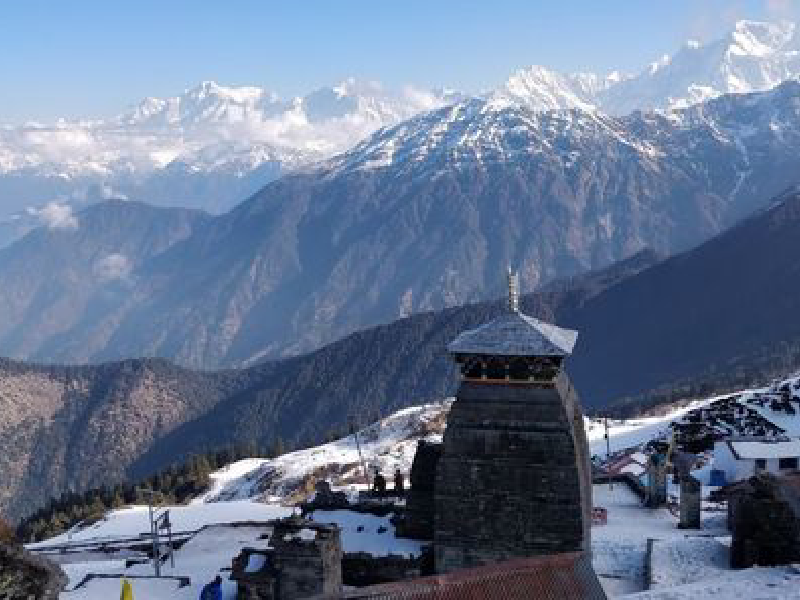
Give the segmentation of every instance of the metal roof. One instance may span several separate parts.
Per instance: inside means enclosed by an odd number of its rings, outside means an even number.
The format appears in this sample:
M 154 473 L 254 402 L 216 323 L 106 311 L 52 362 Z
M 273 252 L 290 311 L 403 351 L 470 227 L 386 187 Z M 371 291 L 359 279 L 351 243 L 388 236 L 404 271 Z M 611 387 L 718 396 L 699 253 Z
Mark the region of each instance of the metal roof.
M 475 329 L 463 332 L 447 346 L 448 351 L 455 354 L 476 354 L 506 356 L 554 356 L 563 357 L 571 354 L 578 335 L 577 331 L 561 328 L 513 310 Z
M 726 442 L 737 459 L 741 459 L 750 460 L 754 459 L 787 458 L 800 457 L 800 439 L 783 439 L 765 440 L 740 439 L 736 440 L 727 440 Z
M 345 598 L 369 600 L 473 600 L 495 598 L 505 600 L 556 600 L 605 600 L 606 596 L 592 567 L 589 556 L 585 553 L 574 552 L 511 560 L 485 566 L 455 571 L 451 573 L 368 587 L 346 593 Z

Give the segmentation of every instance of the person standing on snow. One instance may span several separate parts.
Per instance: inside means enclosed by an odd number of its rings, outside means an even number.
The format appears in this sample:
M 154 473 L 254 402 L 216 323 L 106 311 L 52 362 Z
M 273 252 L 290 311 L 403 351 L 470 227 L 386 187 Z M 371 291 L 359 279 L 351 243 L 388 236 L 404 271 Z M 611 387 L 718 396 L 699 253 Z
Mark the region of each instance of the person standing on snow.
M 386 479 L 382 474 L 379 469 L 375 468 L 375 474 L 373 480 L 373 492 L 379 495 L 386 493 Z
M 394 490 L 396 495 L 401 496 L 404 494 L 404 477 L 398 466 L 395 471 L 394 476 Z
M 205 585 L 202 590 L 200 596 L 200 600 L 222 600 L 221 586 L 222 582 L 221 576 L 217 575 L 213 581 Z

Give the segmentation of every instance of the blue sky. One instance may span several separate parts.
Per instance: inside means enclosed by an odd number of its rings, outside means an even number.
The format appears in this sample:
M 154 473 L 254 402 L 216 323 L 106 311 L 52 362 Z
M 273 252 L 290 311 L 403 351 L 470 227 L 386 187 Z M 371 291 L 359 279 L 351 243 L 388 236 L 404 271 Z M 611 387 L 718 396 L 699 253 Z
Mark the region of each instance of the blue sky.
M 497 85 L 516 69 L 535 63 L 562 70 L 636 70 L 690 38 L 705 40 L 717 37 L 737 19 L 797 18 L 800 0 L 488 0 L 407 0 L 251 1 L 121 0 L 8 0 L 0 12 L 0 74 L 3 92 L 0 98 L 0 123 L 13 123 L 31 119 L 49 121 L 58 116 L 99 116 L 117 113 L 146 96 L 171 96 L 208 78 L 224 84 L 260 84 L 286 97 L 336 82 L 348 76 L 380 81 L 387 85 L 447 86 L 474 92 Z

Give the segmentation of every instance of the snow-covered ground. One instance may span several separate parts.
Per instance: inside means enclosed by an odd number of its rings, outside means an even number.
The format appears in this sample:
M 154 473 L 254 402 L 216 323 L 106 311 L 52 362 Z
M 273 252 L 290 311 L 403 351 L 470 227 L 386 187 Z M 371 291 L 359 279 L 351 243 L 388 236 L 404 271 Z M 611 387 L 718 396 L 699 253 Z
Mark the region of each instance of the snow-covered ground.
M 717 577 L 712 572 L 710 577 L 697 582 L 666 589 L 660 588 L 626 596 L 626 600 L 795 600 L 800 597 L 800 570 L 792 566 L 773 568 L 754 568 L 737 571 L 729 571 Z
M 641 500 L 625 485 L 617 483 L 593 486 L 593 506 L 606 508 L 608 512 L 607 524 L 592 527 L 593 562 L 597 573 L 609 593 L 615 595 L 643 590 L 646 586 L 645 575 L 646 557 L 648 538 L 672 541 L 687 539 L 687 531 L 677 529 L 677 519 L 666 508 L 650 509 L 642 507 Z M 703 535 L 709 536 L 714 534 L 724 537 L 728 535 L 724 529 L 720 529 L 713 515 L 709 515 L 709 521 L 704 523 Z M 704 558 L 693 557 L 695 563 L 702 564 Z M 705 541 L 709 538 L 696 538 Z
M 377 467 L 389 478 L 398 467 L 406 476 L 410 471 L 418 440 L 440 441 L 452 399 L 401 410 L 359 431 L 358 439 L 361 449 L 359 453 L 355 434 L 323 445 L 286 454 L 271 460 L 251 459 L 236 462 L 212 475 L 213 487 L 197 501 L 214 502 L 254 498 L 272 502 L 280 502 L 303 489 L 312 478 L 325 478 L 335 487 L 364 484 L 364 465 L 370 472 Z
M 177 533 L 197 530 L 208 524 L 219 524 L 252 521 L 265 521 L 291 515 L 293 509 L 285 507 L 246 500 L 232 502 L 169 507 L 173 532 Z M 134 506 L 127 508 L 110 511 L 105 518 L 85 528 L 75 527 L 70 531 L 37 544 L 30 544 L 27 548 L 34 549 L 51 546 L 92 543 L 133 537 L 150 532 L 148 506 Z M 161 507 L 158 511 L 163 511 L 166 507 Z
M 378 467 L 388 476 L 397 468 L 408 474 L 418 440 L 440 441 L 452 399 L 400 411 L 358 432 L 360 456 L 354 435 L 323 445 L 270 459 L 245 459 L 213 472 L 211 489 L 186 506 L 169 507 L 173 530 L 190 539 L 175 553 L 175 568 L 165 565 L 164 575 L 189 576 L 192 584 L 181 589 L 175 580 L 132 579 L 136 598 L 196 598 L 202 585 L 219 573 L 225 582 L 224 599 L 235 598 L 235 585 L 226 578 L 232 561 L 243 547 L 264 547 L 270 526 L 253 524 L 292 514 L 292 502 L 304 498 L 316 479 L 327 479 L 336 489 L 364 489 L 362 458 L 368 469 Z M 666 509 L 645 509 L 630 488 L 618 483 L 594 486 L 594 505 L 608 509 L 608 523 L 591 528 L 594 567 L 611 598 L 663 600 L 746 598 L 750 600 L 800 598 L 800 572 L 791 568 L 732 570 L 728 568 L 729 533 L 725 530 L 724 507 L 704 502 L 702 531 L 677 530 L 677 518 Z M 800 378 L 795 377 L 758 389 L 688 402 L 655 417 L 609 422 L 611 454 L 627 453 L 641 463 L 643 446 L 653 439 L 670 437 L 671 425 L 701 416 L 722 432 L 740 426 L 725 420 L 729 414 L 757 414 L 791 436 L 800 433 Z M 104 519 L 29 547 L 41 551 L 48 546 L 75 545 L 78 551 L 56 555 L 69 577 L 69 586 L 62 599 L 89 600 L 118 596 L 122 577 L 150 575 L 153 566 L 146 562 L 125 568 L 125 559 L 144 555 L 130 550 L 107 552 L 84 546 L 136 537 L 149 531 L 147 507 L 135 506 L 109 512 Z M 422 542 L 397 538 L 389 518 L 334 509 L 313 512 L 310 517 L 321 523 L 335 522 L 341 527 L 344 552 L 365 552 L 375 555 L 420 555 Z M 587 418 L 586 427 L 592 453 L 605 458 L 604 422 Z M 94 579 L 75 589 L 89 573 L 112 575 L 107 579 Z M 706 482 L 709 463 L 694 473 Z M 648 539 L 652 540 L 648 564 Z M 670 484 L 670 495 L 678 491 Z
M 610 418 L 608 422 L 610 443 L 609 447 L 612 454 L 618 451 L 644 444 L 651 440 L 667 436 L 671 422 L 682 417 L 696 409 L 706 407 L 723 396 L 693 401 L 685 406 L 668 411 L 663 415 L 634 419 L 617 420 Z M 586 418 L 585 423 L 587 437 L 590 445 L 590 451 L 591 455 L 605 456 L 607 452 L 604 421 L 600 419 Z
M 186 600 L 198 598 L 203 586 L 218 574 L 223 578 L 223 600 L 233 600 L 236 595 L 236 583 L 228 580 L 228 573 L 220 569 L 231 566 L 231 561 L 244 547 L 257 548 L 266 548 L 268 541 L 260 538 L 271 530 L 262 526 L 256 527 L 246 527 L 212 526 L 200 532 L 175 553 L 175 565 L 173 569 L 167 561 L 162 567 L 162 576 L 188 576 L 191 580 L 190 586 L 180 588 L 176 580 L 130 579 L 134 593 L 134 598 L 155 599 L 165 598 Z M 119 597 L 122 577 L 150 576 L 153 572 L 152 564 L 148 562 L 127 568 L 116 565 L 91 563 L 61 564 L 70 580 L 67 590 L 60 597 L 66 600 L 106 600 Z M 94 579 L 74 590 L 88 572 L 101 572 L 121 575 L 117 578 Z

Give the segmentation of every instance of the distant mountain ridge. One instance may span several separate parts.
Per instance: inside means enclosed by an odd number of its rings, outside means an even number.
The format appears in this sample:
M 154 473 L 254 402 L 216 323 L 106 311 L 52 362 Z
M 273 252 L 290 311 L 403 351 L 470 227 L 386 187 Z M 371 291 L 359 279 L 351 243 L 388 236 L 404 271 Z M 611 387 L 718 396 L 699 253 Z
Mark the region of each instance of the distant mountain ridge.
M 457 382 L 455 368 L 444 348 L 458 333 L 482 323 L 507 310 L 504 300 L 420 314 L 354 334 L 310 354 L 238 370 L 196 373 L 161 360 L 133 360 L 86 367 L 54 367 L 0 360 L 0 468 L 5 475 L 0 507 L 12 515 L 23 514 L 49 496 L 71 488 L 83 489 L 126 476 L 140 477 L 195 453 L 237 443 L 317 443 L 332 431 L 341 431 L 351 416 L 364 422 L 406 406 L 451 395 Z M 566 367 L 588 413 L 614 400 L 678 381 L 713 379 L 736 382 L 741 374 L 759 374 L 776 367 L 788 373 L 800 367 L 800 278 L 796 258 L 800 253 L 800 192 L 792 190 L 743 223 L 693 250 L 662 261 L 653 252 L 643 252 L 610 268 L 553 284 L 522 299 L 522 311 L 579 330 L 578 344 Z
M 603 77 L 594 73 L 561 74 L 539 66 L 519 70 L 491 96 L 495 101 L 512 103 L 540 110 L 577 108 L 587 110 L 598 110 L 607 114 L 622 116 L 637 110 L 663 110 L 684 108 L 729 93 L 746 93 L 770 90 L 784 81 L 800 77 L 800 38 L 795 22 L 783 21 L 773 23 L 742 20 L 736 23 L 732 31 L 724 37 L 704 44 L 690 40 L 673 55 L 664 55 L 637 74 L 621 74 L 617 70 Z
M 460 99 L 456 92 L 412 89 L 390 90 L 371 82 L 360 82 L 350 78 L 335 86 L 321 88 L 306 95 L 284 100 L 266 89 L 252 86 L 227 87 L 208 80 L 171 98 L 147 98 L 130 110 L 113 118 L 76 121 L 61 120 L 54 124 L 28 123 L 17 127 L 0 127 L 0 217 L 54 199 L 77 204 L 115 197 L 145 199 L 154 204 L 187 206 L 222 212 L 282 174 L 344 150 L 382 126 L 394 124 L 417 113 Z
M 668 255 L 706 240 L 760 207 L 763 201 L 796 182 L 800 167 L 800 83 L 788 82 L 768 92 L 726 96 L 670 114 L 638 113 L 620 119 L 585 111 L 533 111 L 472 99 L 413 118 L 392 128 L 384 128 L 348 152 L 306 172 L 282 177 L 227 214 L 199 219 L 184 236 L 131 263 L 124 289 L 115 281 L 53 289 L 67 271 L 90 272 L 97 256 L 73 253 L 68 246 L 97 243 L 80 222 L 103 212 L 102 204 L 73 215 L 53 205 L 44 215 L 51 225 L 0 251 L 0 352 L 16 358 L 66 362 L 102 361 L 138 356 L 163 356 L 188 366 L 209 368 L 246 364 L 260 358 L 297 354 L 316 348 L 356 330 L 412 313 L 488 299 L 500 293 L 501 274 L 509 263 L 519 266 L 527 290 L 552 280 L 603 267 L 647 247 Z M 105 213 L 121 247 L 128 244 L 124 212 Z M 128 206 L 143 222 L 173 213 Z M 105 235 L 103 252 L 128 256 Z M 42 269 L 24 269 L 24 264 L 42 264 Z
M 346 79 L 337 85 L 327 86 L 293 98 L 282 98 L 260 86 L 224 86 L 210 80 L 169 98 L 146 98 L 131 109 L 109 119 L 60 120 L 53 124 L 29 123 L 15 127 L 0 127 L 0 218 L 55 200 L 78 207 L 102 199 L 126 197 L 161 205 L 194 207 L 222 213 L 281 175 L 301 169 L 345 151 L 380 128 L 395 125 L 415 115 L 465 100 L 466 94 L 444 89 L 425 90 L 409 87 L 394 91 L 375 83 Z M 640 110 L 684 108 L 728 93 L 763 92 L 800 75 L 800 40 L 794 23 L 739 21 L 724 38 L 703 44 L 690 41 L 672 55 L 665 55 L 636 74 L 559 73 L 538 65 L 517 71 L 503 85 L 479 96 L 498 107 L 525 108 L 536 111 L 572 109 L 621 116 Z
M 348 414 L 362 420 L 410 403 L 417 393 L 437 398 L 452 386 L 454 373 L 437 342 L 451 330 L 477 324 L 485 315 L 501 309 L 499 302 L 488 306 L 451 309 L 446 318 L 452 325 L 425 341 L 441 323 L 435 314 L 422 315 L 400 323 L 357 334 L 310 357 L 262 363 L 246 369 L 211 372 L 191 371 L 159 359 L 139 359 L 88 366 L 47 366 L 0 359 L 0 470 L 4 475 L 0 496 L 0 515 L 15 517 L 28 513 L 47 498 L 71 489 L 80 490 L 166 467 L 192 453 L 237 444 L 273 444 L 279 439 L 288 444 L 316 442 L 328 432 L 344 427 Z M 591 277 L 591 294 L 654 263 L 652 253 L 643 253 L 623 264 Z M 409 361 L 382 360 L 399 330 L 408 340 L 398 338 L 397 357 L 403 357 L 417 345 L 421 351 Z M 558 293 L 580 297 L 584 278 L 577 278 Z M 226 425 L 204 430 L 204 424 L 218 418 L 216 408 Z M 378 351 L 379 361 L 372 364 L 365 346 Z M 544 301 L 534 299 L 539 313 L 549 311 Z M 238 421 L 251 410 L 247 427 Z M 188 425 L 205 416 L 207 420 Z

